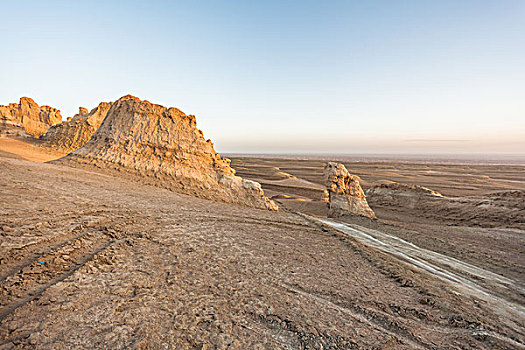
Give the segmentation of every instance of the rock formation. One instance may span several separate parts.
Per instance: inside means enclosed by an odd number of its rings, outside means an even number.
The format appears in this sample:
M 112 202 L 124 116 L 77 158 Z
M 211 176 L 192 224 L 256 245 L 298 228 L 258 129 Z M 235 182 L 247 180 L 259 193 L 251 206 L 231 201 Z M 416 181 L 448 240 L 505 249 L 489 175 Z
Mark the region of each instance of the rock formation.
M 10 133 L 9 130 L 14 131 L 19 130 L 38 138 L 48 130 L 52 126 L 61 123 L 62 119 L 59 110 L 48 106 L 39 106 L 30 98 L 26 97 L 22 97 L 19 103 L 12 103 L 6 106 L 0 106 L 0 127 L 4 133 Z
M 444 224 L 458 226 L 512 228 L 525 229 L 525 190 L 509 190 L 484 195 L 455 197 L 443 195 L 436 191 L 419 185 L 391 182 L 372 187 L 366 191 L 368 203 L 384 218 L 403 221 L 438 222 Z
M 360 179 L 359 176 L 351 175 L 343 164 L 332 162 L 328 162 L 325 167 L 325 177 L 327 189 L 329 193 L 329 217 L 336 217 L 348 214 L 355 214 L 370 217 L 375 217 L 374 213 L 367 203 L 366 197 L 359 183 Z
M 204 139 L 203 134 L 196 126 L 195 116 L 185 114 L 176 108 L 168 108 L 150 103 L 129 95 L 121 98 L 111 106 L 103 123 L 84 146 L 55 162 L 76 166 L 93 166 L 106 169 L 111 172 L 118 172 L 133 179 L 202 198 L 264 209 L 277 210 L 277 205 L 266 197 L 258 183 L 235 176 L 235 172 L 230 166 L 230 160 L 221 157 L 213 148 L 212 141 Z
M 92 136 L 102 123 L 111 107 L 112 103 L 102 102 L 95 108 L 90 111 L 83 107 L 79 107 L 79 113 L 69 120 L 65 122 L 51 127 L 41 138 L 44 141 L 42 145 L 46 147 L 52 148 L 60 152 L 69 153 L 84 146 L 90 140 Z
M 85 115 L 89 113 L 88 109 L 84 107 L 79 107 L 79 113 L 74 116 L 74 117 L 81 116 Z
M 392 182 L 390 183 L 382 184 L 368 189 L 366 193 L 369 203 L 375 206 L 389 205 L 392 206 L 412 208 L 413 209 L 420 205 L 421 201 L 427 201 L 428 197 L 437 198 L 444 197 L 441 193 L 419 185 Z
M 330 197 L 329 192 L 328 190 L 324 190 L 321 195 L 320 200 L 322 202 L 328 202 L 330 201 Z

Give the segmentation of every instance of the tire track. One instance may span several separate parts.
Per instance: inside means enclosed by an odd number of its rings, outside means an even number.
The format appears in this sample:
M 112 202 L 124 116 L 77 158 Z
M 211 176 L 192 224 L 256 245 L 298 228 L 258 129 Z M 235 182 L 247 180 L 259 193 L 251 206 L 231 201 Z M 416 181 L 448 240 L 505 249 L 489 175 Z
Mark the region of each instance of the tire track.
M 41 257 L 42 260 L 33 262 L 7 278 L 0 285 L 0 304 L 2 308 L 0 312 L 0 322 L 8 316 L 8 315 L 21 306 L 33 300 L 40 295 L 51 286 L 65 279 L 89 261 L 97 253 L 101 251 L 113 242 L 110 236 L 102 232 L 89 232 L 76 239 L 71 241 L 60 249 L 49 253 Z
M 94 256 L 108 248 L 112 244 L 125 238 L 136 236 L 140 236 L 145 232 L 158 229 L 156 225 L 148 227 L 138 226 L 139 230 L 133 233 L 125 229 L 115 228 L 130 219 L 125 218 L 120 220 L 105 219 L 98 223 L 113 223 L 110 227 L 102 225 L 94 225 L 88 230 L 39 256 L 36 260 L 26 261 L 25 266 L 5 278 L 0 284 L 0 322 L 15 310 L 38 297 L 50 287 L 70 276 L 80 268 L 92 260 Z
M 100 226 L 96 232 L 86 232 L 76 239 L 71 240 L 56 251 L 51 251 L 42 257 L 44 264 L 39 264 L 39 261 L 34 261 L 0 285 L 0 322 L 4 321 L 8 316 L 21 307 L 40 297 L 46 290 L 71 276 L 78 270 L 94 261 L 110 247 L 124 242 L 129 243 L 135 239 L 150 239 L 150 233 L 158 231 L 165 225 L 150 222 L 151 218 L 144 218 L 143 223 L 138 225 L 133 224 L 122 228 L 114 228 L 127 220 L 118 221 L 111 226 Z M 7 339 L 8 343 L 14 339 Z M 43 270 L 34 270 L 39 267 Z
M 2 270 L 7 269 L 0 274 L 0 283 L 5 282 L 6 278 L 15 274 L 26 267 L 30 265 L 35 261 L 40 260 L 47 255 L 56 252 L 73 241 L 80 239 L 88 234 L 99 229 L 104 225 L 115 220 L 108 217 L 92 223 L 78 225 L 70 231 L 59 235 L 50 235 L 48 239 L 32 244 L 27 245 L 16 249 L 12 249 L 12 253 L 2 258 Z M 117 225 L 127 221 L 123 218 L 112 225 Z M 80 234 L 74 234 L 79 231 L 83 231 Z M 56 244 L 50 244 L 57 242 Z
M 479 298 L 485 301 L 489 307 L 498 313 L 513 314 L 520 319 L 524 313 L 522 306 L 508 301 L 490 293 L 490 291 L 484 289 L 480 286 L 462 275 L 455 274 L 443 268 L 426 261 L 421 255 L 414 256 L 410 253 L 417 247 L 409 242 L 405 242 L 411 249 L 405 249 L 401 246 L 392 247 L 389 243 L 380 236 L 377 238 L 355 228 L 334 221 L 312 217 L 302 214 L 298 214 L 322 227 L 324 225 L 341 232 L 353 238 L 357 241 L 371 248 L 388 254 L 415 267 L 424 273 L 428 273 L 443 281 L 454 286 L 467 295 Z M 515 347 L 525 348 L 525 344 L 499 333 L 487 330 L 478 332 L 480 336 L 490 337 L 504 343 L 509 344 Z M 471 269 L 481 269 L 468 265 L 469 270 L 464 271 L 466 275 Z M 443 256 L 446 261 L 450 260 L 447 256 Z M 379 230 L 374 232 L 380 234 Z
M 414 336 L 398 325 L 392 320 L 372 310 L 356 307 L 349 308 L 334 302 L 325 297 L 309 292 L 301 288 L 287 284 L 282 284 L 282 288 L 292 293 L 300 295 L 305 298 L 312 299 L 326 307 L 332 308 L 348 315 L 364 324 L 365 324 L 379 331 L 401 340 L 415 349 L 430 349 L 430 346 L 422 342 Z

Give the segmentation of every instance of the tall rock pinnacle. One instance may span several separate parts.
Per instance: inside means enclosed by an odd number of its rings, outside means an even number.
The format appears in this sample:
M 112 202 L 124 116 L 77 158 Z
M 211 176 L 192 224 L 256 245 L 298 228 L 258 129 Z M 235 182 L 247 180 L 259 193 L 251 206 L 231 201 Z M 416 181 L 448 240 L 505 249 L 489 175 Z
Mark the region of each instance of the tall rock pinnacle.
M 330 209 L 328 215 L 333 218 L 347 214 L 355 214 L 370 217 L 375 217 L 375 214 L 369 206 L 367 202 L 366 197 L 360 185 L 358 176 L 351 175 L 343 164 L 332 162 L 328 162 L 325 166 L 325 177 L 327 189 L 329 193 L 329 205 Z

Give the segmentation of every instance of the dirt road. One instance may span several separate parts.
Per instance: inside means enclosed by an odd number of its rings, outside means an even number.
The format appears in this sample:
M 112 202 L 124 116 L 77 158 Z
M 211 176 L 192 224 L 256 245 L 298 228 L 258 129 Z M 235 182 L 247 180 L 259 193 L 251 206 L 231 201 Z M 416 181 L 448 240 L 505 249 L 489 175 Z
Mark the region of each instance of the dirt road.
M 449 283 L 453 289 L 460 293 L 485 300 L 486 304 L 492 306 L 494 312 L 502 312 L 503 318 L 508 313 L 514 313 L 517 318 L 525 318 L 525 307 L 523 306 L 525 291 L 521 285 L 516 281 L 443 254 L 437 253 L 420 247 L 394 236 L 382 232 L 357 225 L 342 223 L 328 219 L 305 216 L 309 220 L 332 227 L 375 249 L 383 251 L 403 260 L 415 267 L 423 269 Z

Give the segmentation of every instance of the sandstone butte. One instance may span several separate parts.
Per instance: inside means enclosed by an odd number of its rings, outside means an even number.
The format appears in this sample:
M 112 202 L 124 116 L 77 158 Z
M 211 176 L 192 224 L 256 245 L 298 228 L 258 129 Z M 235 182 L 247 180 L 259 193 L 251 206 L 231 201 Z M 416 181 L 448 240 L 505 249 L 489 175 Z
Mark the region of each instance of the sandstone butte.
M 374 218 L 375 214 L 369 206 L 364 193 L 360 185 L 360 178 L 355 175 L 351 175 L 343 164 L 332 162 L 328 162 L 325 166 L 325 179 L 327 188 L 329 195 L 329 217 L 338 217 L 347 214 L 354 214 Z
M 110 172 L 117 172 L 121 175 L 130 177 L 135 180 L 202 198 L 263 209 L 278 210 L 277 205 L 265 196 L 259 183 L 244 179 L 235 175 L 235 171 L 230 166 L 230 160 L 222 157 L 214 150 L 212 142 L 205 139 L 202 132 L 197 128 L 195 116 L 185 114 L 177 108 L 168 108 L 128 95 L 113 103 L 100 127 L 83 147 L 53 162 L 74 166 L 87 167 L 98 167 Z
M 11 129 L 12 130 L 23 129 L 28 134 L 38 138 L 48 130 L 52 126 L 62 122 L 62 117 L 59 110 L 48 106 L 39 106 L 33 99 L 26 97 L 21 97 L 19 103 L 12 103 L 6 106 L 0 104 L 0 126 L 3 131 Z
M 112 103 L 103 102 L 90 111 L 83 107 L 79 107 L 79 113 L 74 116 L 63 123 L 52 126 L 41 138 L 43 141 L 42 146 L 51 148 L 64 153 L 69 153 L 82 147 L 90 140 L 92 136 L 102 123 L 111 107 Z

